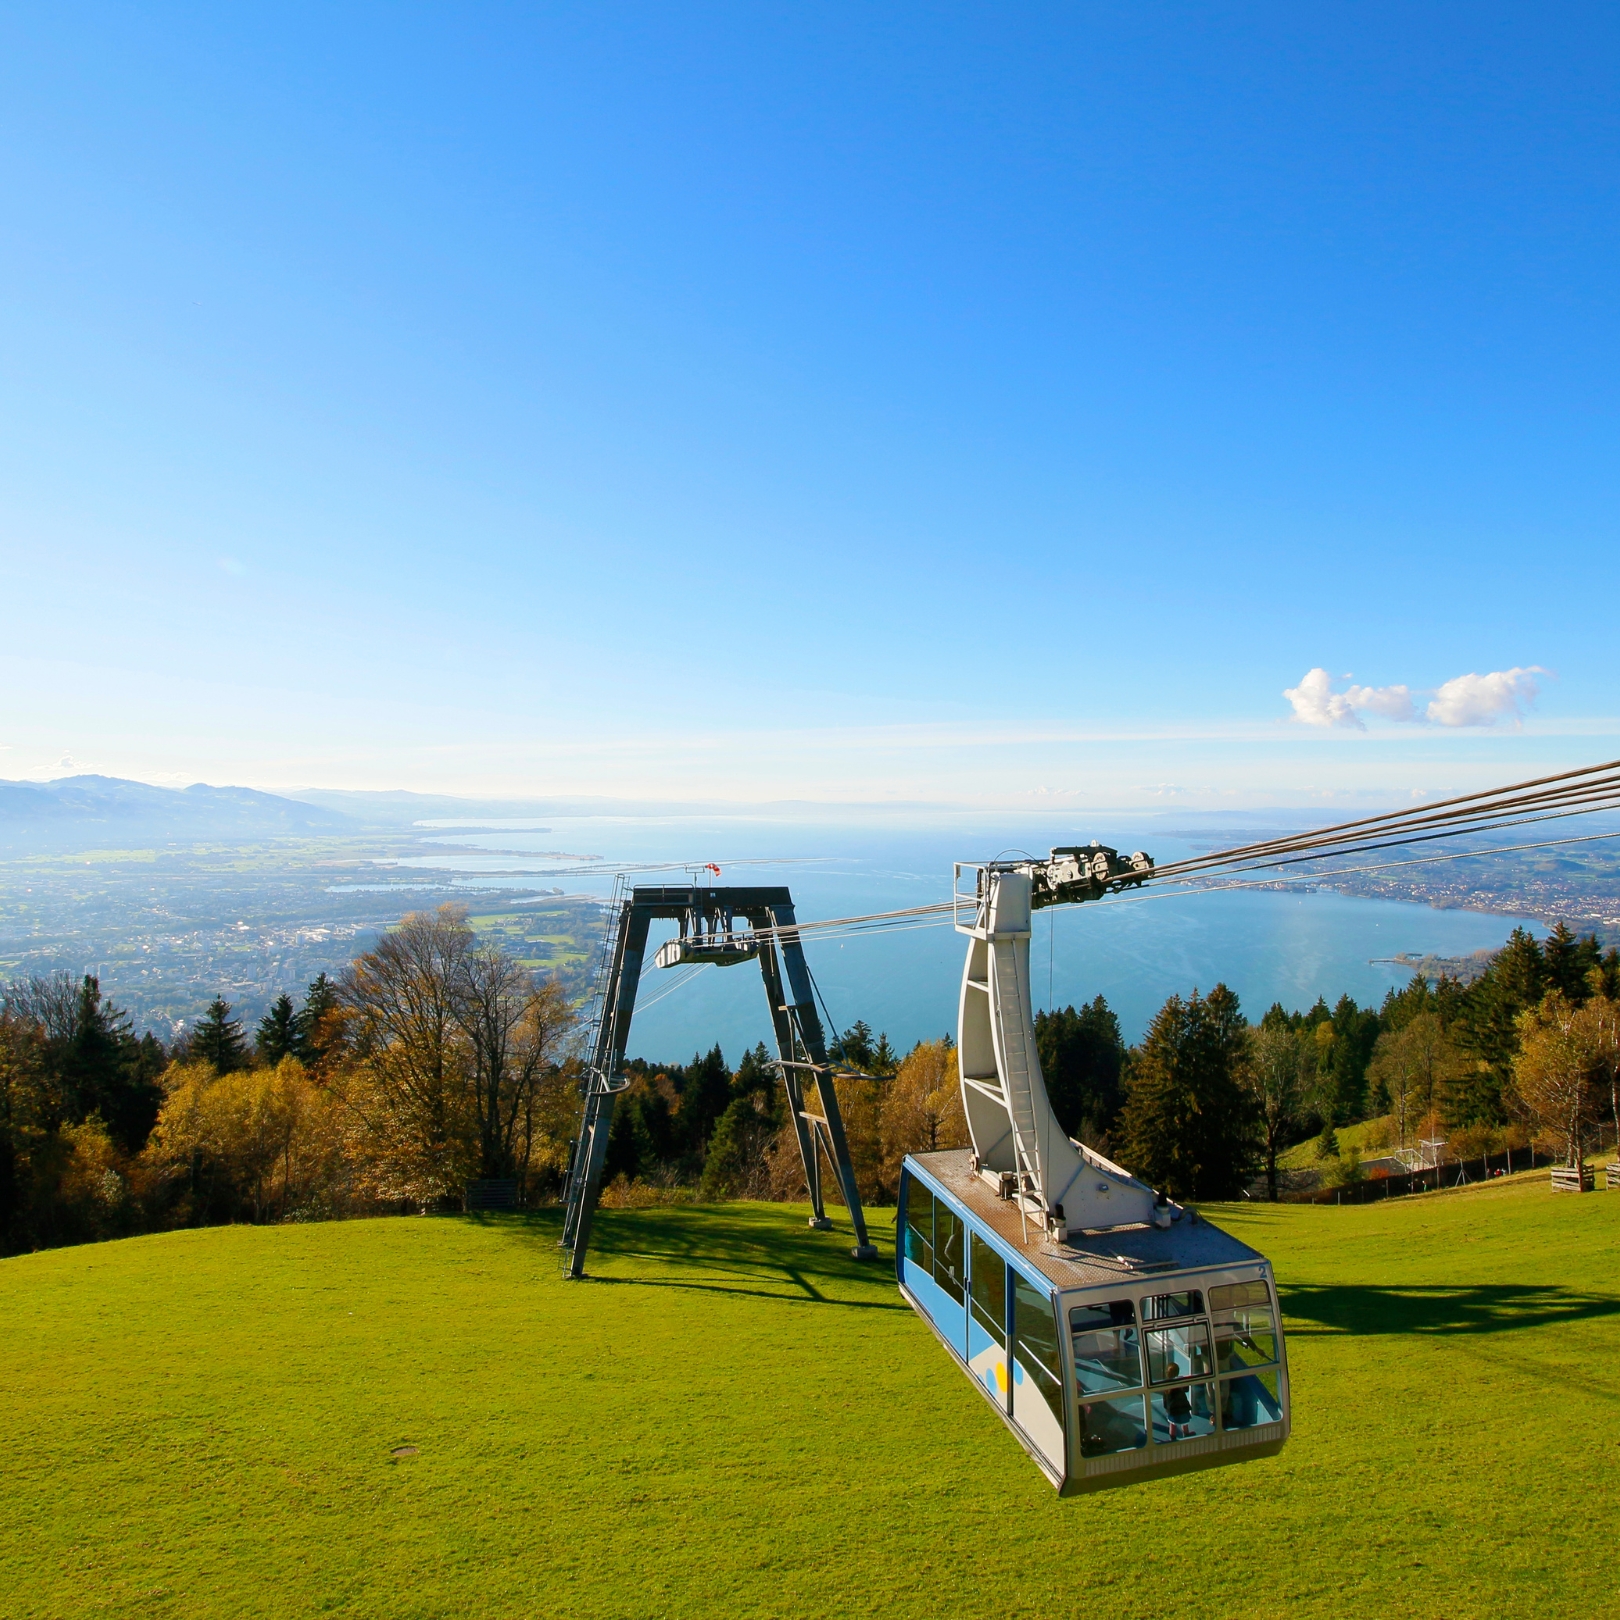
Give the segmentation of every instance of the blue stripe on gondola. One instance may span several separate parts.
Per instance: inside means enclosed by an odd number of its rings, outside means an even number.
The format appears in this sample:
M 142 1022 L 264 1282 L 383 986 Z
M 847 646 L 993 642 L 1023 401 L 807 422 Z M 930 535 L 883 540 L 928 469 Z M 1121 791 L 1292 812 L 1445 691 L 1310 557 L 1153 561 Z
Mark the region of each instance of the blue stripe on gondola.
M 966 1360 L 966 1306 L 956 1301 L 934 1281 L 930 1273 L 908 1259 L 904 1263 L 904 1284 L 952 1347 Z

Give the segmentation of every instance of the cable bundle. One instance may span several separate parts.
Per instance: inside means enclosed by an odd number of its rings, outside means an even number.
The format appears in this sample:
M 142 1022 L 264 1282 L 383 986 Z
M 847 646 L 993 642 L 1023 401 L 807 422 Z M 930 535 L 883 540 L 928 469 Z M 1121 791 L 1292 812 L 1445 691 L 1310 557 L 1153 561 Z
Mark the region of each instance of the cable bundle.
M 1110 881 L 1114 888 L 1134 890 L 1143 883 L 1162 893 L 1265 886 L 1280 881 L 1303 881 L 1440 861 L 1620 838 L 1619 832 L 1422 856 L 1415 859 L 1283 874 L 1284 868 L 1612 809 L 1620 809 L 1620 760 L 1575 771 L 1254 843 L 1161 865 L 1145 876 L 1137 872 Z M 940 925 L 954 920 L 958 902 L 951 900 L 896 911 L 796 923 L 792 931 L 830 939 Z M 1133 893 L 1096 904 L 1133 903 L 1142 896 Z M 1279 875 L 1242 881 L 1243 875 L 1268 872 Z
M 1158 867 L 1152 876 L 1158 881 L 1271 869 L 1338 855 L 1353 855 L 1620 807 L 1620 765 L 1618 761 L 1483 792 L 1243 846 Z

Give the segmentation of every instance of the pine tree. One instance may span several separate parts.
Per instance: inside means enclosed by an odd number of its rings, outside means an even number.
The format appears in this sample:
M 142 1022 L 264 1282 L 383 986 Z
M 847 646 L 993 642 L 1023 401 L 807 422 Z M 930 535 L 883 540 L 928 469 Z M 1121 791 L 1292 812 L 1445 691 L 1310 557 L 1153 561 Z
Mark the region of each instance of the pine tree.
M 678 1120 L 687 1158 L 695 1165 L 701 1165 L 716 1123 L 731 1102 L 731 1076 L 726 1066 L 721 1049 L 717 1043 L 706 1056 L 695 1054 L 692 1062 L 679 1074 L 680 1104 Z
M 290 1051 L 307 1065 L 314 1065 L 327 1054 L 328 1042 L 322 1022 L 338 1008 L 338 994 L 325 972 L 321 972 L 308 987 L 304 1001 L 295 1021 L 295 1042 Z
M 855 1024 L 845 1030 L 836 1044 L 834 1055 L 851 1068 L 864 1072 L 871 1071 L 875 1055 L 871 1027 L 863 1020 L 857 1020 Z
M 1276 1029 L 1293 1032 L 1300 1028 L 1302 1021 L 1301 1015 L 1288 1013 L 1279 1002 L 1274 1002 L 1260 1021 L 1259 1027 L 1265 1029 Z
M 206 1015 L 192 1030 L 189 1045 L 192 1056 L 210 1063 L 219 1074 L 247 1067 L 247 1051 L 240 1024 L 231 1017 L 231 1008 L 223 998 L 216 998 L 208 1007 Z
M 272 1065 L 280 1062 L 282 1058 L 295 1054 L 298 1046 L 297 1017 L 291 997 L 284 993 L 277 997 L 271 1008 L 260 1021 L 255 1039 L 256 1049 L 265 1062 Z
M 766 1154 L 786 1120 L 776 1069 L 763 1042 L 745 1052 L 731 1085 L 731 1100 L 715 1122 L 704 1158 L 701 1187 L 703 1197 L 716 1200 L 767 1195 L 769 1179 Z
M 1423 973 L 1415 973 L 1406 986 L 1398 992 L 1392 988 L 1386 993 L 1381 1012 L 1381 1020 L 1385 1030 L 1398 1031 L 1418 1015 L 1435 1010 L 1435 993 L 1429 979 Z
M 126 1039 L 121 1042 L 122 1072 L 117 1101 L 105 1114 L 112 1136 L 127 1153 L 137 1154 L 146 1143 L 158 1119 L 164 1096 L 161 1078 L 168 1065 L 168 1053 L 150 1030 L 137 1040 Z
M 1525 929 L 1515 929 L 1504 947 L 1493 957 L 1484 974 L 1467 988 L 1461 999 L 1456 1038 L 1476 1067 L 1454 1087 L 1450 1103 L 1458 1117 L 1481 1123 L 1504 1123 L 1507 1118 L 1505 1099 L 1512 1082 L 1512 1065 L 1519 1046 L 1518 1017 L 1539 1004 L 1548 985 L 1546 964 L 1539 943 Z
M 1254 1103 L 1242 1084 L 1247 1028 L 1235 994 L 1219 983 L 1207 998 L 1172 996 L 1155 1018 L 1141 1047 L 1133 1053 L 1122 1125 L 1127 1163 L 1134 1172 L 1175 1199 L 1235 1197 L 1243 1188 L 1257 1156 Z
M 1612 1000 L 1620 1000 L 1620 948 L 1612 948 L 1601 957 L 1597 970 L 1597 977 L 1589 980 L 1595 993 Z
M 652 1156 L 637 1108 L 623 1106 L 622 1099 L 615 1109 L 604 1160 L 603 1182 L 610 1183 L 621 1175 L 633 1181 L 651 1167 Z
M 1126 1050 L 1116 1017 L 1101 995 L 1077 1011 L 1072 1005 L 1049 1013 L 1037 1013 L 1035 1020 L 1036 1041 L 1042 1072 L 1054 1113 L 1065 1132 L 1106 1153 L 1106 1139 L 1115 1126 L 1123 1100 L 1122 1076 Z
M 96 976 L 85 975 L 78 986 L 70 1034 L 55 1053 L 62 1071 L 70 1118 L 77 1122 L 99 1115 L 117 1144 L 132 1155 L 140 1150 L 155 1124 L 163 1096 L 157 1079 L 163 1068 L 161 1048 L 149 1033 L 142 1042 L 133 1037 L 127 1015 L 109 1000 L 104 1000 Z
M 1526 930 L 1516 929 L 1479 979 L 1469 986 L 1451 991 L 1442 1017 L 1466 1060 L 1446 1086 L 1447 1121 L 1462 1124 L 1501 1124 L 1507 1120 L 1515 1059 L 1520 1051 L 1519 1017 L 1539 1006 L 1545 993 L 1556 990 L 1574 1007 L 1611 982 L 1620 983 L 1620 961 L 1612 950 L 1605 956 L 1594 936 L 1577 937 L 1561 921 L 1540 944 Z
M 619 1100 L 618 1108 L 633 1108 L 639 1121 L 638 1141 L 645 1142 L 644 1175 L 650 1163 L 673 1166 L 680 1157 L 676 1116 L 670 1106 L 676 1095 L 667 1072 L 644 1071 Z
M 1556 989 L 1575 1005 L 1583 1004 L 1591 993 L 1587 975 L 1601 964 L 1600 946 L 1593 935 L 1577 938 L 1564 921 L 1559 921 L 1540 946 L 1546 988 Z
M 759 1099 L 758 1105 L 768 1112 L 775 1111 L 777 1091 L 777 1073 L 766 1048 L 762 1042 L 745 1052 L 732 1084 L 733 1098 Z
M 1367 1113 L 1367 1069 L 1381 1029 L 1379 1015 L 1370 1009 L 1363 1010 L 1345 993 L 1334 1007 L 1332 1021 L 1335 1034 L 1331 1057 L 1332 1071 L 1331 1090 L 1334 1118 L 1347 1123 L 1365 1118 Z

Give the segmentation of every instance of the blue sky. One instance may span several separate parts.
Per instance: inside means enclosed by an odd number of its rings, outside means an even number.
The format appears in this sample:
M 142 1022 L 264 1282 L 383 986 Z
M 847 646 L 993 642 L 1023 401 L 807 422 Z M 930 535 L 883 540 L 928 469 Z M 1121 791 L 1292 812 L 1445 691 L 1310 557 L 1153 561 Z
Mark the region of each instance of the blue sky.
M 8 8 L 0 22 L 0 777 L 101 770 L 153 779 L 710 799 L 912 799 L 1113 805 L 1352 801 L 1484 783 L 1620 754 L 1614 666 L 1620 15 L 1603 6 L 561 6 L 189 8 L 55 5 Z

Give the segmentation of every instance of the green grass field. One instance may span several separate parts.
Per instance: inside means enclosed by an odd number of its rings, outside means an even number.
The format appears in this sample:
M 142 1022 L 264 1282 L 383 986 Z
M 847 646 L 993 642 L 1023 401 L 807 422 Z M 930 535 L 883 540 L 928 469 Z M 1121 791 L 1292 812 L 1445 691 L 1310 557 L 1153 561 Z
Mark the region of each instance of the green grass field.
M 1296 1431 L 1280 1458 L 1061 1502 L 895 1292 L 889 1266 L 861 1266 L 781 1205 L 602 1212 L 595 1281 L 559 1280 L 554 1216 L 420 1219 L 194 1231 L 0 1261 L 0 1614 L 7 1616 L 1057 1616 L 1571 1615 L 1620 1613 L 1620 1195 L 1554 1196 L 1538 1178 L 1360 1208 L 1253 1207 L 1210 1213 L 1273 1256 L 1289 1316 Z
M 1370 1155 L 1373 1150 L 1369 1148 L 1368 1137 L 1376 1131 L 1388 1131 L 1388 1119 L 1377 1119 L 1340 1127 L 1335 1134 L 1340 1151 L 1353 1147 L 1364 1155 Z M 1313 1137 L 1290 1147 L 1278 1157 L 1279 1168 L 1284 1170 L 1321 1168 L 1327 1162 L 1318 1157 L 1318 1139 Z

